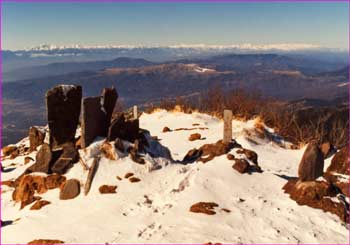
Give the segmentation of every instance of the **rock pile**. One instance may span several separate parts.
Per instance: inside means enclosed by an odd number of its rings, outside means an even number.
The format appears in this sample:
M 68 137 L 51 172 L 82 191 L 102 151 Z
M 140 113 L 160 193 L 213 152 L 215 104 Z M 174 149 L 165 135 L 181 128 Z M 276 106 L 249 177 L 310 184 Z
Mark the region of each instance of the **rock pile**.
M 349 175 L 349 147 L 345 147 L 336 153 L 332 160 L 332 161 L 325 174 L 323 171 L 325 158 L 331 156 L 334 151 L 334 149 L 331 144 L 327 143 L 319 145 L 316 141 L 312 141 L 308 145 L 299 164 L 298 175 L 299 179 L 290 179 L 283 188 L 284 192 L 289 194 L 291 199 L 295 200 L 300 205 L 306 205 L 314 208 L 321 209 L 326 212 L 330 212 L 339 216 L 342 221 L 349 222 L 349 218 L 348 214 L 349 210 L 349 205 L 342 196 L 346 195 L 349 196 L 349 183 L 339 180 L 337 174 Z M 321 176 L 325 178 L 322 180 L 317 178 L 321 177 Z

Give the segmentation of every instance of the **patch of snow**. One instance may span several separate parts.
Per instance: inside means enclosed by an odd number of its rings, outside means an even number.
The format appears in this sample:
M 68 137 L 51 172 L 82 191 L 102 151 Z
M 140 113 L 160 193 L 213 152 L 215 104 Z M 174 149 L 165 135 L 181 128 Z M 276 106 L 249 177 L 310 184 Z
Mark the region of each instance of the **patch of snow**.
M 40 196 L 52 203 L 39 210 L 30 210 L 30 204 L 20 211 L 18 203 L 12 201 L 13 188 L 2 186 L 1 204 L 3 221 L 20 219 L 14 224 L 2 227 L 2 244 L 23 244 L 35 239 L 41 238 L 62 240 L 66 243 L 202 243 L 208 242 L 235 243 L 340 243 L 345 244 L 348 240 L 348 231 L 335 215 L 305 206 L 300 206 L 286 195 L 282 189 L 287 177 L 296 177 L 298 165 L 305 148 L 298 150 L 285 149 L 264 140 L 257 145 L 248 140 L 242 131 L 254 129 L 254 119 L 247 122 L 233 120 L 234 139 L 244 147 L 258 153 L 258 161 L 264 173 L 242 174 L 232 169 L 233 161 L 228 160 L 225 155 L 218 157 L 204 164 L 200 162 L 186 165 L 178 164 L 175 160 L 181 160 L 189 150 L 221 139 L 223 130 L 222 120 L 196 112 L 189 114 L 160 110 L 151 114 L 143 113 L 140 118 L 140 126 L 150 131 L 150 135 L 158 136 L 159 142 L 153 141 L 149 148 L 152 154 L 145 155 L 146 165 L 134 163 L 129 156 L 120 154 L 118 160 L 110 160 L 102 156 L 88 195 L 80 194 L 77 198 L 70 200 L 59 200 L 59 189 L 51 190 Z M 16 168 L 12 171 L 2 173 L 2 180 L 15 179 L 30 165 L 24 165 L 24 155 L 13 159 L 7 159 L 2 162 L 4 167 L 14 163 Z M 213 201 L 220 205 L 213 216 L 189 212 L 190 205 L 202 201 Z M 90 166 L 94 157 L 100 154 L 99 148 L 105 139 L 99 138 L 85 150 L 78 150 L 86 165 Z M 78 162 L 65 175 L 68 179 L 73 178 L 80 180 L 83 189 L 88 172 Z M 209 129 L 201 130 L 162 132 L 163 127 L 167 126 L 171 129 L 192 127 L 194 123 Z M 98 187 L 105 185 L 118 185 L 116 194 L 99 194 Z M 123 176 L 130 171 L 142 181 L 133 184 Z M 203 140 L 189 141 L 188 136 L 193 133 L 201 133 Z M 221 208 L 230 209 L 231 213 L 223 212 Z M 238 156 L 235 148 L 229 152 Z M 36 151 L 28 156 L 35 157 Z M 117 176 L 123 179 L 118 181 Z
M 343 82 L 345 83 L 341 83 L 337 85 L 337 87 L 341 87 L 348 86 L 349 83 L 347 82 Z

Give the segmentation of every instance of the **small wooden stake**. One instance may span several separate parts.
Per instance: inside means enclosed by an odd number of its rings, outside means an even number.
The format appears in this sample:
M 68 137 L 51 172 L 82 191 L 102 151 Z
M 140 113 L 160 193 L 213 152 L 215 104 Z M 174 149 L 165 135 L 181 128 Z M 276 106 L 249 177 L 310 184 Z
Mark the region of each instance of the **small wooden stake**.
M 97 170 L 99 162 L 99 157 L 95 157 L 91 166 L 89 170 L 89 171 L 85 185 L 84 190 L 84 194 L 87 195 L 90 189 L 93 178 Z
M 224 143 L 228 143 L 232 141 L 232 111 L 230 110 L 224 110 L 224 126 L 223 137 L 223 141 Z
M 133 116 L 135 120 L 138 119 L 138 110 L 136 105 L 134 105 L 133 108 Z

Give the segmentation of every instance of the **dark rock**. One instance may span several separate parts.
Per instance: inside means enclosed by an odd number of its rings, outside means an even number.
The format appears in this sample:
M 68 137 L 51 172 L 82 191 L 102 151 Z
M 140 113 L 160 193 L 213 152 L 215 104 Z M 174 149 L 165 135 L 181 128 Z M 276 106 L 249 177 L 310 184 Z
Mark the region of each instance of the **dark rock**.
M 32 126 L 34 127 L 30 127 L 29 132 L 29 136 L 30 148 L 29 146 L 30 151 L 32 151 L 36 150 L 36 148 L 44 143 L 45 135 L 46 133 L 44 129 L 40 129 L 39 127 Z
M 104 127 L 106 130 L 105 135 L 107 135 L 107 131 L 110 123 L 111 121 L 112 114 L 115 107 L 118 96 L 116 89 L 112 87 L 113 88 L 104 88 L 102 92 L 102 101 L 101 103 L 106 113 L 106 121 L 107 123 L 105 127 Z
M 249 170 L 250 165 L 249 164 L 245 159 L 234 159 L 235 163 L 232 167 L 234 169 L 243 174 L 243 173 L 247 173 Z
M 42 207 L 47 205 L 51 203 L 51 202 L 44 200 L 40 200 L 36 201 L 31 207 L 30 210 L 38 210 L 42 208 Z
M 51 149 L 49 145 L 45 143 L 41 146 L 41 147 L 36 156 L 36 162 L 25 171 L 25 173 L 39 172 L 43 172 L 49 174 L 50 172 L 50 164 L 53 157 Z
M 125 174 L 124 178 L 128 178 L 134 175 L 134 173 L 129 172 Z
M 299 165 L 298 174 L 300 180 L 303 181 L 312 181 L 323 175 L 324 162 L 324 158 L 323 154 L 318 145 L 316 142 L 312 141 L 308 145 L 304 153 L 300 163 Z
M 236 157 L 232 154 L 227 154 L 227 159 L 230 160 L 234 160 L 235 158 Z
M 121 152 L 125 152 L 125 148 L 123 143 L 121 139 L 117 138 L 116 137 L 114 144 L 115 148 Z
M 192 134 L 190 135 L 188 140 L 191 141 L 193 141 L 201 139 L 201 134 L 197 133 Z
M 202 151 L 202 154 L 200 159 L 198 159 L 204 163 L 209 161 L 215 158 L 216 157 L 226 154 L 233 148 L 236 146 L 236 142 L 234 141 L 233 141 L 226 143 L 222 141 L 224 140 L 220 140 L 215 143 L 211 144 L 206 144 L 200 147 L 199 150 Z
M 171 132 L 171 129 L 168 127 L 164 127 L 162 131 L 162 132 L 166 133 L 164 132 Z
M 219 205 L 213 202 L 199 202 L 194 204 L 190 207 L 190 211 L 196 213 L 201 213 L 209 215 L 213 215 L 217 213 L 214 210 L 214 208 L 219 206 Z
M 242 154 L 243 154 L 251 161 L 255 164 L 257 165 L 258 163 L 258 157 L 257 153 L 254 152 L 254 151 L 247 149 L 242 148 L 242 149 L 237 150 L 237 153 Z
M 192 163 L 199 159 L 201 156 L 203 152 L 202 151 L 195 148 L 193 149 L 191 149 L 185 156 L 182 161 L 182 163 L 186 164 L 188 163 Z
M 106 136 L 106 130 L 108 129 L 108 125 L 106 113 L 103 110 L 101 103 L 101 97 L 88 97 L 83 99 L 82 106 L 82 111 L 81 134 L 81 147 L 84 148 L 90 145 L 94 141 L 96 137 L 101 136 Z
M 324 158 L 325 159 L 331 156 L 332 155 L 336 152 L 336 150 L 333 145 L 328 142 L 327 142 L 320 144 L 320 149 L 323 154 Z
M 59 85 L 47 91 L 46 95 L 46 99 L 48 122 L 50 133 L 50 144 L 52 149 L 60 148 L 61 145 L 68 142 L 74 142 L 75 133 L 79 122 L 80 110 L 81 108 L 82 90 L 81 86 L 65 85 Z
M 113 185 L 103 185 L 99 187 L 99 192 L 102 194 L 111 194 L 116 193 L 117 186 Z
M 132 120 L 126 120 L 124 114 L 120 112 L 114 119 L 111 123 L 110 127 L 109 127 L 107 139 L 108 141 L 112 141 L 118 138 L 131 142 L 133 142 L 137 139 L 139 138 L 139 121 L 138 119 Z
M 130 179 L 129 177 L 129 181 L 132 183 L 140 182 L 141 180 L 139 178 L 135 177 L 131 177 Z
M 68 179 L 62 187 L 59 198 L 62 200 L 66 200 L 75 198 L 76 197 L 80 194 L 80 183 L 78 180 L 74 179 Z
M 349 146 L 345 146 L 336 153 L 332 159 L 331 162 L 330 166 L 327 168 L 327 172 L 335 172 L 341 174 L 349 175 L 350 173 L 350 161 Z
M 54 162 L 51 168 L 51 171 L 54 173 L 61 174 L 65 174 L 69 168 L 70 168 L 74 165 L 72 164 L 75 163 L 79 161 L 79 153 L 73 144 L 65 144 L 63 147 L 62 153 L 58 159 Z

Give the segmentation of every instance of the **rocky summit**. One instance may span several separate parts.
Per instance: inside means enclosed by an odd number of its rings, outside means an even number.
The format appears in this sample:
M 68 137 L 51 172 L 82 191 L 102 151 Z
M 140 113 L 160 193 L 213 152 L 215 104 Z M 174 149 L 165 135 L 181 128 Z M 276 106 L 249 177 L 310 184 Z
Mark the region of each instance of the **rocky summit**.
M 99 136 L 84 147 L 77 147 L 76 142 L 83 133 L 79 124 L 73 139 L 60 144 L 60 148 L 55 148 L 60 141 L 46 141 L 30 150 L 33 134 L 13 146 L 2 149 L 2 224 L 7 224 L 2 229 L 3 243 L 98 243 L 156 243 L 160 241 L 167 243 L 181 243 L 185 241 L 202 244 L 212 241 L 223 243 L 346 243 L 348 238 L 348 199 L 349 195 L 348 148 L 336 149 L 331 153 L 324 154 L 329 148 L 317 143 L 311 143 L 299 150 L 286 141 L 283 145 L 271 138 L 255 134 L 261 127 L 273 135 L 273 130 L 262 124 L 257 128 L 257 119 L 245 121 L 232 120 L 232 141 L 227 143 L 222 142 L 223 121 L 212 116 L 196 112 L 188 113 L 158 110 L 152 113 L 143 113 L 138 119 L 138 130 L 132 126 L 133 120 L 120 115 L 111 116 L 120 123 L 113 124 L 112 118 L 110 126 L 116 134 L 111 138 Z M 201 135 L 201 140 L 188 141 L 189 135 L 197 133 Z M 132 138 L 124 132 L 135 130 Z M 24 158 L 35 159 L 24 165 Z M 56 222 L 52 233 L 52 220 Z M 71 231 L 66 227 L 75 227 Z M 166 127 L 172 130 L 162 130 Z

